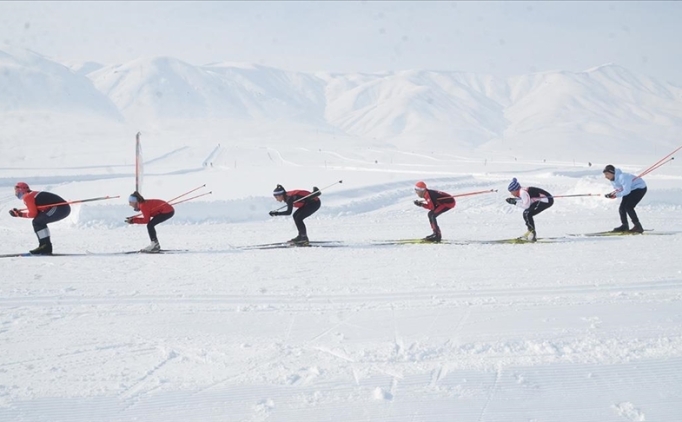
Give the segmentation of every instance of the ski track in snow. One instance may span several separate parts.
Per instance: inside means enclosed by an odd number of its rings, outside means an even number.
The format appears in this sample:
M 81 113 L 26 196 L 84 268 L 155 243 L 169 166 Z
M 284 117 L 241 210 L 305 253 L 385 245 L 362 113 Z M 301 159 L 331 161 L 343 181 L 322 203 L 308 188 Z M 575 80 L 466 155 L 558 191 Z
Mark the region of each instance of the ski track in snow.
M 145 176 L 145 188 L 164 197 L 175 196 L 181 185 L 193 187 L 209 182 L 217 196 L 179 206 L 174 219 L 157 227 L 163 248 L 190 250 L 180 255 L 101 255 L 1 258 L 0 316 L 0 420 L 144 421 L 379 421 L 412 422 L 568 420 L 573 421 L 676 421 L 682 412 L 682 267 L 678 258 L 682 240 L 678 180 L 672 171 L 647 179 L 651 189 L 638 209 L 646 226 L 672 234 L 618 238 L 564 237 L 570 233 L 585 233 L 612 228 L 617 222 L 617 203 L 603 198 L 566 199 L 535 218 L 541 237 L 562 237 L 559 243 L 517 245 L 455 244 L 459 241 L 514 238 L 524 231 L 521 213 L 504 202 L 510 175 L 559 193 L 609 188 L 597 170 L 531 163 L 484 164 L 455 157 L 446 160 L 419 153 L 400 154 L 415 160 L 377 168 L 373 158 L 381 150 L 325 152 L 318 158 L 335 157 L 359 167 L 322 170 L 320 177 L 310 178 L 312 149 L 284 152 L 271 148 L 258 152 L 270 166 L 228 168 L 232 155 L 222 167 L 162 178 L 152 174 Z M 50 226 L 58 252 L 109 252 L 134 250 L 147 244 L 145 228 L 120 221 L 131 211 L 124 203 L 75 207 L 70 218 Z M 269 193 L 278 182 L 290 189 L 322 186 L 340 178 L 345 182 L 323 193 L 321 211 L 306 221 L 312 239 L 344 241 L 347 247 L 246 250 L 239 246 L 280 241 L 295 234 L 291 217 L 269 218 L 266 211 L 277 206 Z M 455 209 L 438 217 L 445 238 L 454 244 L 372 246 L 371 241 L 422 237 L 430 232 L 425 210 L 412 206 L 417 173 L 430 187 L 452 193 L 498 189 L 495 193 L 459 198 Z M 3 252 L 23 251 L 34 242 L 28 221 L 2 219 Z M 99 192 L 86 175 L 57 188 L 83 196 Z M 191 150 L 169 147 L 170 153 L 156 155 L 172 162 Z M 43 177 L 36 183 L 67 183 L 69 176 Z M 0 213 L 18 204 L 10 195 L 0 202 Z M 15 179 L 0 172 L 0 181 L 9 185 Z M 278 160 L 268 160 L 265 150 L 277 154 Z

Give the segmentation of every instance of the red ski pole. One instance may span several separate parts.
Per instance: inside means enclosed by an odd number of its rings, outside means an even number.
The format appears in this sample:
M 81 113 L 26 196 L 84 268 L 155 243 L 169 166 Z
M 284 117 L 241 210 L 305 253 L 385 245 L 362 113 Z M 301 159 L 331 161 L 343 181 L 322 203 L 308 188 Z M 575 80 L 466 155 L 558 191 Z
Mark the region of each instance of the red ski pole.
M 490 189 L 492 190 L 479 191 L 466 193 L 447 196 L 442 197 L 437 199 L 438 201 L 453 198 L 482 194 L 495 192 L 499 191 L 496 189 Z
M 209 191 L 209 192 L 194 196 L 180 201 L 174 202 L 169 202 L 169 205 L 175 205 L 189 201 L 203 196 L 212 194 L 212 191 Z
M 560 195 L 550 196 L 553 198 L 561 198 L 578 197 L 597 196 L 601 196 L 601 194 L 597 194 L 590 193 L 586 194 L 580 194 L 564 195 Z
M 653 166 L 643 172 L 634 179 L 640 178 L 650 173 L 668 163 L 674 160 L 674 157 L 672 157 L 667 160 L 655 166 Z
M 101 197 L 84 199 L 80 200 L 68 201 L 52 204 L 37 206 L 38 209 L 42 209 L 49 208 L 57 206 L 66 205 L 76 204 L 104 200 L 119 198 L 121 196 L 104 196 L 106 197 Z M 25 211 L 28 209 L 22 209 L 19 211 Z
M 180 198 L 196 191 L 206 186 L 205 184 L 186 192 L 166 202 L 170 203 Z
M 661 159 L 645 170 L 638 176 L 636 177 L 642 177 L 643 175 L 648 173 L 654 170 L 664 164 L 666 164 L 662 162 L 664 161 L 673 155 L 681 149 L 682 149 L 682 146 L 681 146 L 677 148 L 672 152 Z

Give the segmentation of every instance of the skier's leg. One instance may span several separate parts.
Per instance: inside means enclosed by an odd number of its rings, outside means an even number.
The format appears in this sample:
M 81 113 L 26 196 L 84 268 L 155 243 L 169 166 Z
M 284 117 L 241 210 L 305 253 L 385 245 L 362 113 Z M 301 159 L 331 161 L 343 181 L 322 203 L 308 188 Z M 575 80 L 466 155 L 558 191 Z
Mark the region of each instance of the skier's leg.
M 52 252 L 51 234 L 47 224 L 65 219 L 70 213 L 70 206 L 66 205 L 52 207 L 43 212 L 41 212 L 33 219 L 32 224 L 39 241 L 39 247 L 30 252 L 36 254 L 51 254 Z
M 303 237 L 307 237 L 307 229 L 303 220 L 310 216 L 319 210 L 321 203 L 320 201 L 313 201 L 306 204 L 294 212 L 293 216 L 298 232 L 299 236 Z
M 626 212 L 632 221 L 634 226 L 641 227 L 641 225 L 637 214 L 635 208 L 642 199 L 646 193 L 647 189 L 643 188 L 644 189 L 637 189 L 633 191 L 623 199 L 627 198 L 627 203 Z
M 170 211 L 172 212 L 157 215 L 151 219 L 147 225 L 147 228 L 150 240 L 154 243 L 159 243 L 158 240 L 156 231 L 155 226 L 163 222 L 168 220 L 174 216 L 174 211 Z

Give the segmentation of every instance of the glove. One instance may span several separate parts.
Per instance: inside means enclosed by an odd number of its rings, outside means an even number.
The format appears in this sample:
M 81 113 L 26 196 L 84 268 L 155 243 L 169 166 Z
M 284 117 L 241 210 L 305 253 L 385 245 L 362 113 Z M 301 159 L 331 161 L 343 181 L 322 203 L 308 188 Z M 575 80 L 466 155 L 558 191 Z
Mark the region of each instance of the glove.
M 129 224 L 133 224 L 133 218 L 135 217 L 126 217 L 125 222 Z
M 609 199 L 615 199 L 616 197 L 617 196 L 613 193 L 607 193 L 609 194 L 605 194 L 605 197 Z
M 14 208 L 10 210 L 9 209 L 9 214 L 13 217 L 21 217 L 21 211 L 15 208 Z
M 271 216 L 277 216 L 280 214 L 276 211 L 270 211 L 269 214 Z
M 318 187 L 313 187 L 312 192 L 310 196 L 310 198 L 315 198 L 321 196 L 321 193 Z
M 423 207 L 423 202 L 422 202 L 419 200 L 415 200 L 414 203 L 416 206 Z
M 516 205 L 517 200 L 515 199 L 517 198 L 506 198 L 506 202 L 511 205 Z

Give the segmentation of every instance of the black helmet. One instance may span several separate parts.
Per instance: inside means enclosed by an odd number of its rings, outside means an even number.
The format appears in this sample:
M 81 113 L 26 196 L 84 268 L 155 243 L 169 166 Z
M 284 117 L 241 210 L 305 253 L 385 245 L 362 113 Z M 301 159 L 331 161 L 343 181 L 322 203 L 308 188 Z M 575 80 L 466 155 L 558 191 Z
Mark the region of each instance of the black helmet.
M 278 184 L 274 190 L 273 191 L 273 195 L 276 196 L 285 195 L 286 193 L 286 191 L 283 186 Z

